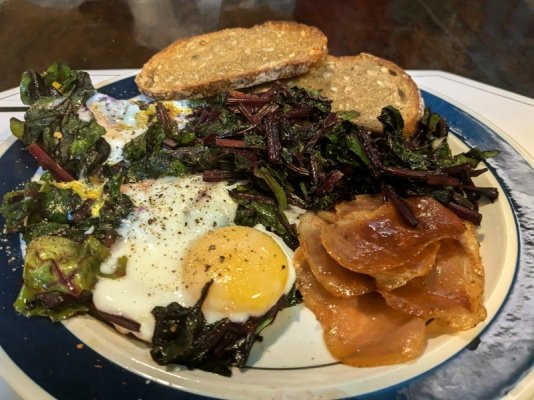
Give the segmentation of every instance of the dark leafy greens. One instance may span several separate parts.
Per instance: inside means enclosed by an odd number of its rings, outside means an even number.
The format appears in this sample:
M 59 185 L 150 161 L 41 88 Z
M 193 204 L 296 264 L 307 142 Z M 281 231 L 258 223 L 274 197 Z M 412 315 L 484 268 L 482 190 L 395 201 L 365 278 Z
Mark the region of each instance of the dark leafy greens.
M 82 120 L 79 115 L 79 111 L 85 107 L 86 100 L 96 92 L 86 72 L 71 70 L 66 64 L 52 64 L 47 71 L 40 73 L 29 71 L 23 74 L 20 86 L 21 100 L 31 108 L 25 113 L 24 123 L 12 117 L 10 125 L 13 135 L 29 146 L 33 144 L 33 149 L 40 153 L 41 157 L 36 157 L 40 163 L 44 157 L 43 153 L 53 160 L 64 170 L 74 178 L 84 178 L 94 174 L 96 168 L 106 160 L 110 151 L 110 146 L 102 137 L 106 130 L 93 120 Z M 69 180 L 68 175 L 60 174 L 55 177 L 60 180 Z M 51 168 L 52 174 L 56 172 L 57 168 Z M 41 164 L 50 169 L 50 164 L 45 165 Z
M 92 185 L 78 181 L 66 183 L 53 181 L 46 173 L 40 181 L 27 182 L 22 190 L 6 193 L 0 210 L 5 218 L 5 232 L 10 233 L 21 233 L 28 244 L 25 260 L 23 279 L 24 283 L 15 305 L 16 310 L 25 316 L 46 316 L 55 321 L 66 318 L 81 312 L 91 311 L 91 294 L 101 262 L 109 256 L 109 248 L 116 238 L 116 229 L 124 218 L 131 212 L 132 205 L 128 197 L 120 193 L 121 175 L 112 176 L 106 183 Z
M 311 210 L 331 208 L 338 201 L 352 199 L 357 194 L 383 192 L 385 198 L 397 205 L 410 225 L 418 224 L 401 198 L 417 195 L 428 195 L 436 198 L 462 217 L 478 224 L 481 217 L 478 211 L 478 200 L 482 195 L 494 201 L 498 193 L 493 188 L 476 188 L 471 178 L 480 172 L 474 169 L 483 160 L 495 156 L 496 152 L 483 152 L 477 149 L 453 156 L 447 142 L 448 128 L 446 122 L 438 115 L 427 110 L 416 134 L 408 140 L 403 134 L 402 115 L 392 107 L 384 108 L 379 118 L 385 128 L 382 134 L 367 132 L 349 121 L 350 113 L 332 113 L 329 100 L 315 96 L 299 88 L 290 88 L 276 82 L 268 91 L 258 94 L 249 94 L 233 91 L 204 102 L 195 109 L 190 121 L 182 132 L 170 128 L 167 110 L 160 104 L 157 124 L 127 147 L 126 155 L 132 166 L 128 176 L 132 179 L 201 172 L 205 181 L 217 181 L 246 179 L 249 183 L 233 190 L 232 195 L 239 205 L 236 222 L 245 225 L 263 224 L 278 234 L 293 248 L 298 245 L 294 228 L 288 222 L 284 212 L 289 204 Z
M 154 360 L 163 365 L 174 363 L 182 364 L 192 369 L 196 368 L 226 376 L 231 376 L 230 366 L 244 367 L 254 342 L 261 340 L 260 334 L 263 329 L 272 323 L 278 311 L 294 304 L 298 301 L 298 294 L 294 291 L 281 297 L 279 301 L 268 311 L 260 317 L 251 317 L 244 323 L 235 323 L 226 318 L 211 324 L 207 323 L 202 312 L 202 305 L 207 295 L 212 281 L 204 287 L 200 298 L 194 306 L 189 308 L 173 303 L 165 307 L 155 307 L 152 312 L 156 320 L 156 326 L 153 337 L 151 354 Z
M 427 110 L 419 126 L 419 131 L 407 141 L 402 132 L 402 118 L 397 110 L 391 107 L 386 107 L 379 118 L 383 124 L 385 134 L 373 137 L 359 133 L 364 151 L 370 161 L 370 168 L 385 197 L 397 204 L 402 203 L 402 197 L 425 195 L 434 197 L 461 217 L 478 225 L 482 217 L 478 210 L 478 203 L 481 197 L 485 197 L 492 201 L 497 200 L 498 192 L 495 188 L 476 187 L 472 178 L 486 171 L 486 169 L 476 170 L 479 163 L 498 154 L 496 151 L 482 151 L 477 148 L 453 156 L 447 140 L 448 132 L 447 122 L 440 116 Z M 416 222 L 404 207 L 400 210 L 408 223 L 415 226 Z
M 108 247 L 113 243 L 117 236 L 116 229 L 122 221 L 132 210 L 132 204 L 128 197 L 120 192 L 120 186 L 124 177 L 120 175 L 112 176 L 107 182 L 92 186 L 88 183 L 73 181 L 66 185 L 50 179 L 45 175 L 41 181 L 33 181 L 27 182 L 22 190 L 10 192 L 5 195 L 0 210 L 5 219 L 5 232 L 10 233 L 22 233 L 24 238 L 27 243 L 43 235 L 64 237 L 79 242 L 86 240 L 88 236 L 92 236 Z M 85 196 L 83 192 L 93 192 Z
M 136 181 L 170 175 L 175 176 L 179 176 L 184 174 L 186 170 L 184 164 L 179 160 L 172 157 L 162 146 L 167 137 L 164 129 L 161 124 L 156 123 L 150 126 L 145 133 L 126 144 L 124 150 L 125 158 L 130 161 L 130 165 L 127 171 L 127 176 L 130 181 Z

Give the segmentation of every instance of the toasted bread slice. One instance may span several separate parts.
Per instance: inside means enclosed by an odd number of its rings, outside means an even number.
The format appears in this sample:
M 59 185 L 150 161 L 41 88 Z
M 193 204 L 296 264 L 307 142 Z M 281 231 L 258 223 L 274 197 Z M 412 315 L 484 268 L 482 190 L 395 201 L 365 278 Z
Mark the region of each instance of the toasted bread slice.
M 360 53 L 359 55 L 339 57 L 330 56 L 317 68 L 304 75 L 289 80 L 288 84 L 302 87 L 309 90 L 317 91 L 320 95 L 333 100 L 332 107 L 334 111 L 347 111 L 354 110 L 360 114 L 351 121 L 365 128 L 374 131 L 383 131 L 382 124 L 377 119 L 383 107 L 390 105 L 398 109 L 403 117 L 405 126 L 404 135 L 409 136 L 414 133 L 424 110 L 423 101 L 415 83 L 408 74 L 394 63 L 366 53 Z
M 319 64 L 327 55 L 327 38 L 321 31 L 314 27 L 286 21 L 271 21 L 248 29 L 240 28 L 228 29 L 180 40 L 172 44 L 152 57 L 144 66 L 136 78 L 137 85 L 143 93 L 157 99 L 197 98 L 210 96 L 219 92 L 237 88 L 241 88 L 279 79 L 292 77 L 307 72 L 311 67 Z

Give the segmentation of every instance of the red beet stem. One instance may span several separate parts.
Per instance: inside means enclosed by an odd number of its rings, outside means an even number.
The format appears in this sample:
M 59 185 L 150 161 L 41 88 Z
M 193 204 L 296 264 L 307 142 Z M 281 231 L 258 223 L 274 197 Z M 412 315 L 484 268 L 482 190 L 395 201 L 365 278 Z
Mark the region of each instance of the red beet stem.
M 74 180 L 71 174 L 64 169 L 49 155 L 46 152 L 39 144 L 33 143 L 28 146 L 28 150 L 36 160 L 41 167 L 50 171 L 56 179 L 56 180 L 61 181 L 69 182 Z

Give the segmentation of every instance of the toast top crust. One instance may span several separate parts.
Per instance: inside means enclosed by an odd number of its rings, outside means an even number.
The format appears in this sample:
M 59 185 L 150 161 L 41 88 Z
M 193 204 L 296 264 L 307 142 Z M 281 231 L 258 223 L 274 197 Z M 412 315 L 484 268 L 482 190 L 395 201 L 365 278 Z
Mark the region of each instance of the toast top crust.
M 178 40 L 152 57 L 143 67 L 141 71 L 136 77 L 136 83 L 142 92 L 156 99 L 187 98 L 206 97 L 222 91 L 250 86 L 282 78 L 288 78 L 307 72 L 311 67 L 319 64 L 327 55 L 327 38 L 320 30 L 314 27 L 287 21 L 271 21 L 251 28 L 234 28 Z
M 359 55 L 338 57 L 328 56 L 323 63 L 305 75 L 289 80 L 288 84 L 302 87 L 309 90 L 314 90 L 319 94 L 332 100 L 332 111 L 355 111 L 360 114 L 351 121 L 365 128 L 374 131 L 383 132 L 383 126 L 377 118 L 381 113 L 383 107 L 391 105 L 398 109 L 403 117 L 405 127 L 404 132 L 405 136 L 410 136 L 416 132 L 418 122 L 423 115 L 424 105 L 418 87 L 408 74 L 394 63 L 366 53 L 360 53 Z

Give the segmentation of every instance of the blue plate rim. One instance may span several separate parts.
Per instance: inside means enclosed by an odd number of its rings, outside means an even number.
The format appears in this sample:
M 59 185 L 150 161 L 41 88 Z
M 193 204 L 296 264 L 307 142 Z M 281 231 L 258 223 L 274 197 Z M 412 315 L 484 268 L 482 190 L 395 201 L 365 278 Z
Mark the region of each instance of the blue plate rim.
M 105 82 L 99 89 L 99 91 L 108 92 L 117 96 L 117 93 L 125 95 L 130 94 L 139 94 L 128 92 L 131 88 L 133 81 L 133 76 L 128 77 L 121 77 L 112 81 Z M 414 378 L 395 386 L 380 391 L 369 393 L 363 396 L 357 398 L 374 399 L 381 399 L 385 395 L 393 394 L 392 389 L 396 394 L 400 394 L 406 387 L 409 383 L 422 379 L 429 374 L 432 374 L 434 370 L 440 368 L 443 364 L 440 365 Z M 504 141 L 506 144 L 511 145 L 502 136 L 497 134 L 494 129 L 489 128 L 486 124 L 482 123 L 479 118 L 475 118 L 472 114 L 467 113 L 457 106 L 442 98 L 427 91 L 423 91 L 423 95 L 425 100 L 429 99 L 433 101 L 439 100 L 447 105 L 464 113 L 466 117 L 478 122 L 479 125 L 488 132 L 492 132 L 497 137 Z M 121 375 L 125 372 L 138 378 L 145 388 L 149 386 L 151 395 L 155 395 L 154 386 L 156 385 L 161 386 L 167 389 L 171 389 L 169 393 L 165 393 L 158 390 L 158 398 L 166 398 L 159 395 L 176 394 L 176 389 L 155 383 L 153 384 L 147 384 L 145 379 L 129 372 L 118 366 L 113 365 L 121 371 L 114 371 Z M 493 320 L 484 330 L 485 331 L 490 328 L 492 324 L 494 324 L 508 300 L 508 294 L 506 299 L 495 316 Z M 105 364 L 107 360 L 101 360 L 102 357 L 97 354 L 89 354 L 89 358 L 93 357 L 98 362 Z M 516 221 L 516 229 L 519 236 L 521 231 L 520 224 L 517 214 L 513 213 Z M 4 154 L 0 155 L 0 163 L 4 160 L 5 154 L 13 150 L 17 143 L 10 146 Z M 206 398 L 206 397 L 193 394 L 186 392 L 179 393 L 188 396 L 187 398 Z M 519 270 L 517 267 L 513 280 L 512 287 L 515 284 Z M 447 363 L 467 350 L 463 350 L 445 362 Z M 500 180 L 499 175 L 495 173 L 495 169 L 490 163 L 490 167 L 493 171 L 496 177 Z M 519 247 L 518 251 L 520 254 L 523 249 L 522 243 L 518 243 Z M 130 390 L 135 389 L 128 385 L 127 392 L 131 394 Z M 516 149 L 514 149 L 521 159 L 522 155 L 518 153 Z M 90 349 L 83 349 L 87 353 Z M 532 359 L 529 366 L 532 367 Z M 531 171 L 533 167 L 529 164 Z M 518 264 L 520 261 L 520 257 L 518 257 Z M 33 380 L 28 375 L 28 379 Z M 19 148 L 19 152 L 23 151 Z M 146 391 L 142 390 L 140 393 Z

